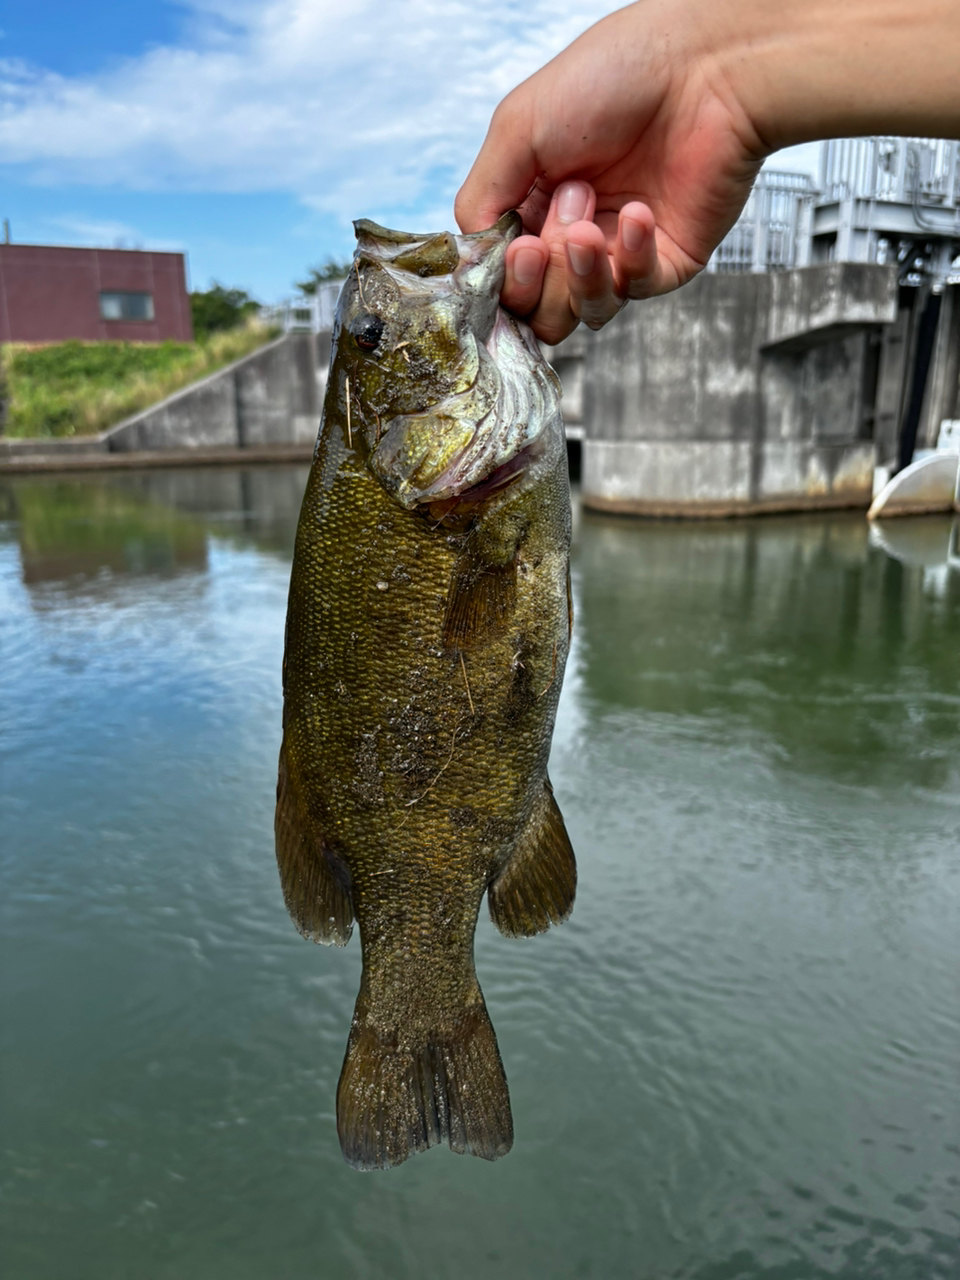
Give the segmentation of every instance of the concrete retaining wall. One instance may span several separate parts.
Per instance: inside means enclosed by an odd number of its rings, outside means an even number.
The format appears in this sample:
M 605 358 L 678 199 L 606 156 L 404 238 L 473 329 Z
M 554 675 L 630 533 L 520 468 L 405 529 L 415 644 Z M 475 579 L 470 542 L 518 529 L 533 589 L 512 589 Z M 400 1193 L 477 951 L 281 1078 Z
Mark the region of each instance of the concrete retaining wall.
M 149 455 L 149 462 L 163 461 L 164 455 L 188 461 L 192 455 L 212 462 L 246 450 L 260 458 L 287 456 L 294 450 L 307 457 L 317 435 L 326 365 L 318 370 L 318 337 L 309 333 L 289 333 L 95 436 L 60 439 L 0 439 L 0 469 L 96 465 L 98 460 L 122 465 L 134 455 Z
M 891 268 L 847 264 L 830 264 L 772 275 L 704 275 L 676 293 L 634 306 L 587 343 L 584 371 L 583 501 L 600 509 L 655 515 L 725 515 L 756 511 L 870 505 L 876 451 L 871 436 L 876 367 L 869 339 L 897 313 L 896 275 Z
M 316 437 L 320 408 L 318 397 L 316 339 L 311 333 L 288 334 L 104 432 L 108 451 L 159 451 L 170 449 L 242 448 L 311 443 Z

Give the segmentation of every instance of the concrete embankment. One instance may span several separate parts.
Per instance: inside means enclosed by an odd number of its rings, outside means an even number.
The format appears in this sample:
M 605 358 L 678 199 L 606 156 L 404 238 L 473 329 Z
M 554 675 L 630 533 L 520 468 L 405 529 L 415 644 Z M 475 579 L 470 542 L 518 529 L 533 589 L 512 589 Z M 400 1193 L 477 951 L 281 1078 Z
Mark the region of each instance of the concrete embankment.
M 704 274 L 680 291 L 631 308 L 586 343 L 583 373 L 583 501 L 596 509 L 642 515 L 708 517 L 839 507 L 869 508 L 873 494 L 875 466 L 902 469 L 916 450 L 933 448 L 942 420 L 960 417 L 960 285 L 944 288 L 939 323 L 924 361 L 921 357 L 925 305 L 923 291 L 900 284 L 895 267 L 847 262 L 765 274 Z
M 580 329 L 547 353 L 564 385 L 563 409 L 574 467 L 579 464 L 584 505 L 605 511 L 651 516 L 716 517 L 843 507 L 869 509 L 878 475 L 904 475 L 889 495 L 889 510 L 951 509 L 927 484 L 946 464 L 923 468 L 923 485 L 906 473 L 914 457 L 935 450 L 943 424 L 960 420 L 960 284 L 947 284 L 933 309 L 923 289 L 902 283 L 894 266 L 837 262 L 767 274 L 704 274 L 676 293 L 634 305 L 596 335 Z M 0 441 L 0 468 L 7 471 L 309 459 L 315 441 L 330 350 L 330 333 L 288 335 L 93 438 L 53 441 Z
M 285 335 L 95 436 L 60 439 L 0 439 L 0 470 L 8 472 L 195 465 L 222 463 L 309 460 L 316 439 L 329 344 L 329 336 L 297 333 Z M 317 349 L 326 336 L 326 351 Z
M 585 373 L 583 495 L 586 505 L 603 510 L 653 516 L 720 516 L 829 507 L 868 507 L 877 452 L 872 431 L 868 335 L 896 319 L 897 283 L 893 269 L 844 263 L 774 274 L 703 275 L 682 290 L 635 307 L 589 342 Z

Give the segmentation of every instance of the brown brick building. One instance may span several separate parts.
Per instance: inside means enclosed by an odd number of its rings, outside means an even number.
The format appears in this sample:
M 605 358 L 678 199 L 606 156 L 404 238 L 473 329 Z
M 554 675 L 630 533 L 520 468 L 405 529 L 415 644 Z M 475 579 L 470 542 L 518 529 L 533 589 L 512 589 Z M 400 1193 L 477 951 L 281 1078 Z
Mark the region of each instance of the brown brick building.
M 176 253 L 76 248 L 0 243 L 0 342 L 46 343 L 72 339 L 158 342 L 168 339 L 192 342 L 193 336 L 189 297 L 187 293 L 184 255 Z

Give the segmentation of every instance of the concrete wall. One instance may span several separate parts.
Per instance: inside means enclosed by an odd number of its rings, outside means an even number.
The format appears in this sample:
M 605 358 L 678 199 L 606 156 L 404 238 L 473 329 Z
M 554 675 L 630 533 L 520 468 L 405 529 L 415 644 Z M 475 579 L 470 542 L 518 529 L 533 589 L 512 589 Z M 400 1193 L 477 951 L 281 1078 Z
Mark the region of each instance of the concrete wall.
M 280 445 L 311 444 L 317 435 L 320 407 L 318 391 L 316 341 L 313 334 L 292 332 L 104 432 L 106 447 L 113 452 L 227 448 L 247 448 Z
M 894 268 L 849 262 L 832 262 L 811 268 L 771 273 L 765 277 L 768 298 L 763 318 L 767 333 L 764 346 L 804 350 L 850 332 L 851 327 L 890 323 L 896 314 L 897 296 L 896 272 Z
M 544 355 L 559 377 L 562 385 L 562 413 L 568 439 L 579 440 L 583 434 L 584 390 L 584 360 L 589 339 L 589 331 L 580 327 L 555 347 L 541 344 Z
M 600 509 L 655 515 L 723 515 L 753 511 L 870 505 L 875 454 L 866 402 L 872 403 L 877 368 L 869 337 L 897 315 L 896 277 L 890 268 L 849 264 L 832 264 L 771 275 L 703 275 L 681 291 L 632 307 L 587 343 L 584 372 L 583 501 Z

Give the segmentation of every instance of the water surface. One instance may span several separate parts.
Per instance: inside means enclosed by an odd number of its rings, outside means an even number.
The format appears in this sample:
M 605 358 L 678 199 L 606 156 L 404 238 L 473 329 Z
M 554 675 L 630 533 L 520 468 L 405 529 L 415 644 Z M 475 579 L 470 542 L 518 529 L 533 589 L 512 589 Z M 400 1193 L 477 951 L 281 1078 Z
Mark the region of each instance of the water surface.
M 0 996 L 0 1268 L 14 1280 L 194 1280 L 299 1276 L 441 1280 L 626 1277 L 642 1280 L 945 1280 L 960 1273 L 960 991 L 960 559 L 950 520 L 894 521 L 870 536 L 860 516 L 675 525 L 580 516 L 575 553 L 576 641 L 561 705 L 551 771 L 582 868 L 578 902 L 570 924 L 534 940 L 504 940 L 481 918 L 476 961 L 510 1080 L 517 1138 L 512 1154 L 493 1165 L 436 1149 L 387 1174 L 357 1174 L 342 1163 L 334 1131 L 333 1098 L 359 975 L 359 948 L 314 948 L 297 935 L 284 911 L 272 855 L 272 807 L 279 725 L 283 611 L 303 469 L 281 467 L 0 480 L 0 902 L 4 950 Z

